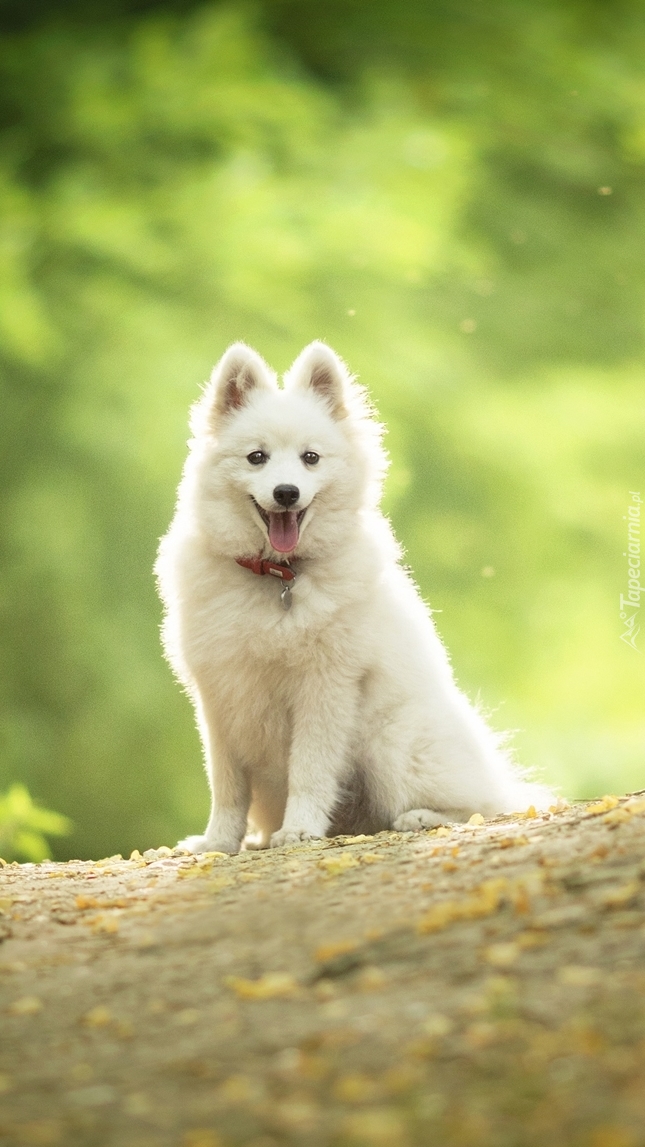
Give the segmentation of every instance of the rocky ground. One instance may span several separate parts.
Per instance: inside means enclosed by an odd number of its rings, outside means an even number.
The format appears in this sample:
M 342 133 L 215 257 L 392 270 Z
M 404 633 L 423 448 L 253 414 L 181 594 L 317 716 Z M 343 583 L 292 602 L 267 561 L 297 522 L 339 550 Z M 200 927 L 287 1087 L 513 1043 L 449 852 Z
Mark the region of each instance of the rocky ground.
M 374 1145 L 463 1147 L 642 1147 L 645 1143 L 645 799 L 638 795 L 587 805 L 426 832 L 337 839 L 268 852 L 190 857 L 164 850 L 124 859 L 2 867 L 0 876 L 0 1146 L 82 1147 L 370 1147 Z

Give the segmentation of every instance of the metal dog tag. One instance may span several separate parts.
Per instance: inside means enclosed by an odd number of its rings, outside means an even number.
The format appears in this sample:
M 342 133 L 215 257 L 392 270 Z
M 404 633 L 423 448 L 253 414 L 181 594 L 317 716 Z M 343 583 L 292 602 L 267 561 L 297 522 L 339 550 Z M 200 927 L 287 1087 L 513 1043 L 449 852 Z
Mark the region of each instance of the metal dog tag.
M 291 590 L 289 584 L 285 583 L 283 586 L 280 597 L 282 605 L 285 611 L 287 611 L 291 608 L 292 602 Z

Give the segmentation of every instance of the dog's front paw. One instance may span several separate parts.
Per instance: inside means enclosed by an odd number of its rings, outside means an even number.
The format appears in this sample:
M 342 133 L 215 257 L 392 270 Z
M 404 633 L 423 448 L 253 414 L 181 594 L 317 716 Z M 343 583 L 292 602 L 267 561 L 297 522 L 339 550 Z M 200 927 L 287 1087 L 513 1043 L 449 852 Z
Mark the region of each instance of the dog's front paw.
M 273 833 L 271 837 L 270 844 L 271 848 L 278 848 L 287 845 L 293 845 L 314 839 L 318 839 L 311 833 L 304 829 L 285 829 L 283 828 Z
M 219 852 L 233 854 L 237 854 L 240 850 L 240 841 L 222 841 L 212 840 L 204 835 L 194 835 L 186 838 L 178 843 L 177 848 L 184 849 L 194 854 L 198 854 L 208 852 Z
M 398 832 L 414 832 L 436 827 L 442 825 L 449 825 L 454 822 L 449 821 L 445 816 L 428 809 L 415 809 L 407 812 L 399 816 L 393 823 L 393 829 Z

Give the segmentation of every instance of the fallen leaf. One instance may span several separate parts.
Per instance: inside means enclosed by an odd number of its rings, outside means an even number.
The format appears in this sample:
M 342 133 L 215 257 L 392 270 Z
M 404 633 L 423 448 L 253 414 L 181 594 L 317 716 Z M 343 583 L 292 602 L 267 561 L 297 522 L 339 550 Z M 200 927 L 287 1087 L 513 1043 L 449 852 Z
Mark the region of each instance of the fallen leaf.
M 318 962 L 322 963 L 341 955 L 355 951 L 358 947 L 358 941 L 352 940 L 346 940 L 319 946 L 314 955 L 314 959 Z
M 641 890 L 641 886 L 638 880 L 633 880 L 617 888 L 612 889 L 602 894 L 600 898 L 600 903 L 606 908 L 614 908 L 625 907 L 637 898 Z
M 85 1025 L 92 1028 L 104 1027 L 112 1022 L 112 1014 L 106 1006 L 102 1005 L 98 1005 L 83 1015 L 80 1021 Z
M 502 942 L 488 946 L 483 952 L 483 958 L 489 963 L 495 967 L 509 967 L 517 961 L 521 950 L 519 945 L 514 942 Z
M 293 977 L 287 973 L 276 972 L 274 973 L 266 973 L 257 980 L 253 980 L 232 976 L 225 977 L 224 982 L 240 999 L 259 1000 L 278 998 L 290 998 L 299 993 L 299 986 Z
M 426 1035 L 433 1037 L 443 1037 L 447 1035 L 452 1031 L 454 1026 L 453 1021 L 446 1016 L 440 1013 L 433 1013 L 426 1018 L 423 1023 L 423 1029 Z
M 92 908 L 96 908 L 100 906 L 99 900 L 92 896 L 83 895 L 81 894 L 76 896 L 75 900 L 76 906 L 79 910 L 84 910 Z
M 351 869 L 359 866 L 359 860 L 349 852 L 342 852 L 336 856 L 324 857 L 318 861 L 318 865 L 330 876 L 334 876 L 339 875 Z
M 119 930 L 119 920 L 114 916 L 107 916 L 100 914 L 87 921 L 94 933 L 116 934 Z
M 509 893 L 510 885 L 506 879 L 501 878 L 484 882 L 472 895 L 461 900 L 452 900 L 444 901 L 432 907 L 419 922 L 416 929 L 423 934 L 440 930 L 452 923 L 459 921 L 473 919 L 489 915 L 497 910 Z
M 591 804 L 586 808 L 582 814 L 582 818 L 593 817 L 611 811 L 619 805 L 619 798 L 614 795 L 606 795 L 599 801 Z
M 594 967 L 582 965 L 566 965 L 559 968 L 557 972 L 557 979 L 562 985 L 585 987 L 597 984 L 601 978 L 601 973 L 599 969 Z
M 8 1011 L 14 1015 L 24 1016 L 33 1015 L 41 1011 L 43 1007 L 42 1001 L 37 996 L 25 996 L 17 999 L 9 1006 Z

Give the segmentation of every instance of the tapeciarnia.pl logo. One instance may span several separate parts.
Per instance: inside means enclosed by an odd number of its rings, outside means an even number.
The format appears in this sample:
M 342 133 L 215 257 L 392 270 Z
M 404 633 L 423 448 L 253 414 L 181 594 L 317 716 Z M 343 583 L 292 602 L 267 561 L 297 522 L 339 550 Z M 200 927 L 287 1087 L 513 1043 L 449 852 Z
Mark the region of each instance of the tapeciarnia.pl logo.
M 630 491 L 631 500 L 624 518 L 627 523 L 627 538 L 628 550 L 622 555 L 627 558 L 628 572 L 628 587 L 626 595 L 620 594 L 620 615 L 624 629 L 619 639 L 639 651 L 635 641 L 641 627 L 636 620 L 641 604 L 640 596 L 645 590 L 641 583 L 641 512 L 642 500 L 640 492 Z

